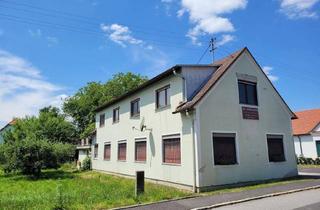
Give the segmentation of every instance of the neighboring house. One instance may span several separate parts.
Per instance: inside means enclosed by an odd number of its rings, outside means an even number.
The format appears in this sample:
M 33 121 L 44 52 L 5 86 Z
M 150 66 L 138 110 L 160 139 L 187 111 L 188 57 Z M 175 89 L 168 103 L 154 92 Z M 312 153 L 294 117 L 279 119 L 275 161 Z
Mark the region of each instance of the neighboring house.
M 3 136 L 5 132 L 12 129 L 13 125 L 15 125 L 16 121 L 16 119 L 14 119 L 11 121 L 2 128 L 0 130 L 0 144 L 2 144 L 4 140 L 3 141 Z
M 82 162 L 86 157 L 90 157 L 91 159 L 91 150 L 92 142 L 93 142 L 97 141 L 95 140 L 96 136 L 96 132 L 94 131 L 91 135 L 86 138 L 79 140 L 77 147 L 76 146 L 77 152 L 77 166 L 81 168 Z
M 294 113 L 297 115 L 298 119 L 292 120 L 292 124 L 294 137 L 294 142 L 296 155 L 310 158 L 315 158 L 320 157 L 320 109 L 315 109 L 311 110 L 307 110 Z
M 171 184 L 196 191 L 220 185 L 293 176 L 297 175 L 297 171 L 292 132 L 291 119 L 296 117 L 281 97 L 247 48 L 245 48 L 209 65 L 176 65 L 148 81 L 137 88 L 96 109 L 96 141 L 93 146 L 94 154 L 92 161 L 92 169 L 123 175 L 134 176 L 136 171 L 144 171 L 147 179 Z

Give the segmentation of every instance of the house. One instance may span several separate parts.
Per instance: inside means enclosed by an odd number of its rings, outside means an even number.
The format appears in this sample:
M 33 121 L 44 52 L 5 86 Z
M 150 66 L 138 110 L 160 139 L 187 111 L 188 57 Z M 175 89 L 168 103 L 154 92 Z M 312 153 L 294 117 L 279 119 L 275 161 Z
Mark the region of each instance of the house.
M 91 152 L 92 142 L 95 142 L 96 135 L 96 131 L 94 131 L 87 137 L 79 140 L 79 141 L 76 147 L 77 166 L 79 168 L 81 168 L 83 160 L 87 157 L 90 157 L 91 159 Z
M 176 65 L 148 81 L 137 88 L 103 105 L 96 109 L 96 140 L 93 147 L 94 155 L 92 161 L 92 169 L 120 175 L 134 176 L 136 171 L 144 171 L 146 179 L 196 191 L 200 191 L 221 185 L 269 179 L 281 178 L 298 175 L 293 142 L 291 119 L 296 117 L 281 97 L 246 47 L 224 58 L 208 65 Z
M 16 123 L 16 119 L 14 119 L 12 120 L 2 128 L 0 130 L 0 144 L 2 144 L 4 140 L 3 138 L 4 138 L 3 136 L 6 131 L 11 130 Z
M 320 157 L 320 109 L 315 109 L 311 110 L 307 110 L 298 112 L 295 113 L 298 118 L 293 120 L 292 121 L 293 132 L 294 138 L 295 151 L 297 156 L 301 156 L 311 158 L 315 158 Z

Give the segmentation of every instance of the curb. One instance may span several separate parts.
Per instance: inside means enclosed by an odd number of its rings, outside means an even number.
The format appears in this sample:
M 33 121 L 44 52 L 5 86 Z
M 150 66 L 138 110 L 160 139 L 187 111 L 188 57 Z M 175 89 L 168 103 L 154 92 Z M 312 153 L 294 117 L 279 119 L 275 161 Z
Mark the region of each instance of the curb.
M 127 206 L 112 208 L 109 210 L 120 210 L 134 208 L 138 207 L 151 205 L 164 203 L 167 202 L 176 201 L 181 200 L 194 198 L 206 196 L 204 195 L 200 195 L 194 194 L 196 195 L 192 195 L 178 198 L 162 200 L 161 201 L 145 203 L 130 205 L 131 206 Z
M 208 206 L 201 207 L 190 209 L 193 210 L 203 210 L 216 208 L 235 204 L 242 203 L 250 201 L 257 200 L 270 197 L 274 197 L 282 195 L 290 194 L 303 191 L 318 189 L 320 188 L 320 185 L 316 185 L 316 186 L 309 187 L 298 189 L 291 190 L 287 191 L 280 192 L 268 194 L 254 197 L 247 198 L 239 200 L 232 201 L 220 203 Z

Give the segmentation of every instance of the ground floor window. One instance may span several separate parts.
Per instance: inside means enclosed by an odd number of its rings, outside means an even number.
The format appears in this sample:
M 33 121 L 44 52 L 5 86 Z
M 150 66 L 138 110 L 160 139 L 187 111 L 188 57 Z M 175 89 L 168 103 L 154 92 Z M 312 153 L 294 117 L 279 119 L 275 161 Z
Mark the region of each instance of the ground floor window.
M 317 156 L 320 157 L 320 141 L 316 141 L 316 144 Z
M 135 161 L 144 162 L 146 161 L 146 154 L 147 144 L 146 139 L 136 139 L 135 144 Z
M 233 133 L 213 133 L 213 144 L 214 164 L 217 165 L 230 165 L 237 164 L 237 160 L 236 147 L 235 136 L 237 136 Z
M 106 143 L 104 146 L 104 160 L 110 160 L 111 152 L 111 144 L 110 143 Z
M 124 141 L 122 141 L 118 143 L 118 160 L 122 161 L 126 161 L 126 157 L 127 143 Z
M 285 161 L 284 147 L 283 144 L 283 136 L 281 135 L 269 135 L 268 133 L 267 137 L 268 153 L 269 158 L 269 162 L 280 162 Z
M 94 158 L 98 158 L 98 144 L 95 144 L 94 147 Z
M 180 164 L 181 162 L 181 158 L 180 139 L 180 135 L 169 135 L 167 136 L 163 136 L 163 162 L 165 163 Z

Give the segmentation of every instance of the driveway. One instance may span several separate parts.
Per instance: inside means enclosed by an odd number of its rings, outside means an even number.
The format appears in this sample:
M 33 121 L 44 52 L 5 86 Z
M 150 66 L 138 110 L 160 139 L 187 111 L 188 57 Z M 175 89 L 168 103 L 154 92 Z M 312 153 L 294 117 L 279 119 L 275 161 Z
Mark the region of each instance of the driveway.
M 299 168 L 299 173 L 308 173 L 319 174 L 320 176 L 320 168 Z
M 246 202 L 233 205 L 226 206 L 214 209 L 219 210 L 255 210 L 259 209 L 268 210 L 274 210 L 278 209 L 285 210 L 300 210 L 304 209 L 311 210 L 320 210 L 320 189 L 315 190 L 311 190 L 300 192 L 274 197 L 272 197 Z

